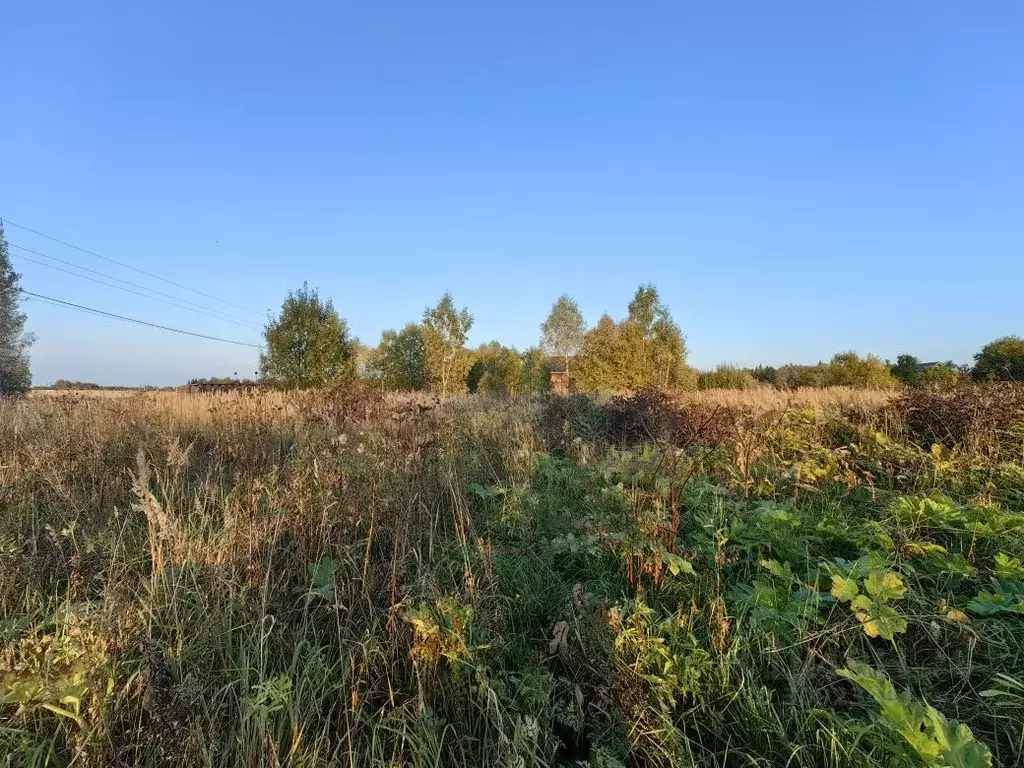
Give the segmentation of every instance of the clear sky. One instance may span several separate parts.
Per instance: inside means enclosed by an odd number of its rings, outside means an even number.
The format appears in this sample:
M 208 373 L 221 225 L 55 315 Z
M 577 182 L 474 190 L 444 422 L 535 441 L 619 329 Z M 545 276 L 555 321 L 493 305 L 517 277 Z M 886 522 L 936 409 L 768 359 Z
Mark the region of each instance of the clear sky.
M 815 362 L 843 349 L 967 362 L 985 341 L 1024 329 L 1024 4 L 922 0 L 863 2 L 299 2 L 49 2 L 8 0 L 0 17 L 3 45 L 0 97 L 0 215 L 259 312 L 250 315 L 7 226 L 9 241 L 256 321 L 304 280 L 332 299 L 359 338 L 375 344 L 381 331 L 415 318 L 447 288 L 476 315 L 471 340 L 529 346 L 557 294 L 571 292 L 591 323 L 605 311 L 620 317 L 637 283 L 653 280 L 687 336 L 693 365 Z M 257 350 L 195 339 L 31 302 L 35 383 L 68 377 L 110 383 L 174 384 L 195 377 L 255 371 Z M 201 333 L 258 343 L 260 331 L 183 311 L 16 259 L 26 290 Z

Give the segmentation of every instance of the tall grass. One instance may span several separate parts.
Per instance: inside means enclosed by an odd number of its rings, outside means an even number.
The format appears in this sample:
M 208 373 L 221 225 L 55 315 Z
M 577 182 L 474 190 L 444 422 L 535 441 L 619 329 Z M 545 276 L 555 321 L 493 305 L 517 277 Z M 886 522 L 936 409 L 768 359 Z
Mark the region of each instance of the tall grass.
M 858 689 L 835 672 L 852 660 L 866 661 L 942 713 L 967 723 L 1001 765 L 1024 765 L 1018 684 L 1024 637 L 1012 597 L 1024 540 L 1024 470 L 1013 434 L 981 453 L 913 443 L 886 397 L 858 390 L 769 393 L 700 392 L 677 405 L 732 409 L 713 440 L 653 437 L 643 445 L 622 445 L 606 423 L 597 403 L 580 418 L 560 400 L 377 398 L 367 393 L 46 395 L 0 405 L 0 765 L 394 766 L 689 765 L 915 765 L 921 758 Z M 836 561 L 899 574 L 907 594 L 887 603 L 907 627 L 890 639 L 869 636 L 854 611 L 831 596 L 832 576 L 842 572 L 866 591 L 866 576 Z M 977 601 L 999 588 L 1004 604 Z

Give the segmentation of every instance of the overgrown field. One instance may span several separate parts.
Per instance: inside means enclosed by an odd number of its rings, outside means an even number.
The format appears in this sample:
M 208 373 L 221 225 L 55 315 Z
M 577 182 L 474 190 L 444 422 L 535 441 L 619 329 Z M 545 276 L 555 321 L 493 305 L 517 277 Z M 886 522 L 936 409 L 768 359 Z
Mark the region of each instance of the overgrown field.
M 599 403 L 584 397 L 508 400 L 473 397 L 445 402 L 380 397 L 359 389 L 318 395 L 43 397 L 0 403 L 0 766 L 594 766 L 1024 766 L 1024 386 L 992 386 L 893 399 L 852 393 L 701 398 L 678 402 L 652 391 Z

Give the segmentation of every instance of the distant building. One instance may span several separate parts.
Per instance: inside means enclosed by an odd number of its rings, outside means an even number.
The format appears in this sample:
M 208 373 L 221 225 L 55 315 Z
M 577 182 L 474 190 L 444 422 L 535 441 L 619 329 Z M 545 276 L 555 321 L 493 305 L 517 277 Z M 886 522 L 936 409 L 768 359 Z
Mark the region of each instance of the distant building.
M 550 376 L 550 391 L 555 394 L 565 395 L 577 392 L 577 384 L 574 371 L 571 373 L 566 370 L 566 362 L 564 358 L 549 357 L 547 364 Z M 574 358 L 569 358 L 571 364 Z

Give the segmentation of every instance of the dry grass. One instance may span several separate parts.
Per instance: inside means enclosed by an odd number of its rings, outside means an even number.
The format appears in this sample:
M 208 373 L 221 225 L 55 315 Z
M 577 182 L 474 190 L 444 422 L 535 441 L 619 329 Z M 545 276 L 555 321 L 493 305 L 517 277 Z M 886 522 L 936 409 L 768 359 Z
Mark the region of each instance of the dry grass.
M 823 410 L 828 410 L 851 406 L 867 409 L 877 409 L 891 402 L 898 393 L 890 390 L 875 390 L 849 387 L 805 388 L 782 390 L 767 386 L 745 390 L 715 389 L 683 394 L 679 399 L 686 402 L 696 402 L 747 408 L 757 411 L 764 410 L 781 410 L 793 408 Z
M 931 452 L 872 420 L 890 395 L 838 388 L 795 392 L 704 392 L 683 399 L 766 412 L 763 418 L 730 420 L 740 439 L 709 445 L 606 445 L 585 436 L 608 416 L 608 407 L 587 400 L 391 397 L 382 400 L 367 393 L 36 393 L 22 401 L 0 401 L 0 766 L 365 766 L 371 768 L 466 766 L 666 766 L 787 765 L 799 768 L 914 765 L 873 722 L 877 709 L 834 674 L 849 659 L 869 661 L 992 744 L 997 764 L 1022 765 L 1020 710 L 980 696 L 999 672 L 1017 676 L 1024 638 L 1015 615 L 953 622 L 944 613 L 989 586 L 995 553 L 1024 556 L 1024 473 L 1013 445 L 988 446 L 993 452 Z M 852 613 L 829 604 L 826 563 L 870 552 L 900 571 L 909 589 L 897 606 L 910 628 L 892 644 L 867 637 Z M 956 499 L 939 533 L 918 530 L 899 514 L 897 500 L 935 491 Z M 953 581 L 902 543 L 925 547 L 927 535 L 947 549 L 962 574 Z M 792 580 L 775 580 L 763 562 L 792 565 Z M 803 593 L 816 596 L 810 618 L 791 601 Z M 547 416 L 566 403 L 553 441 Z

